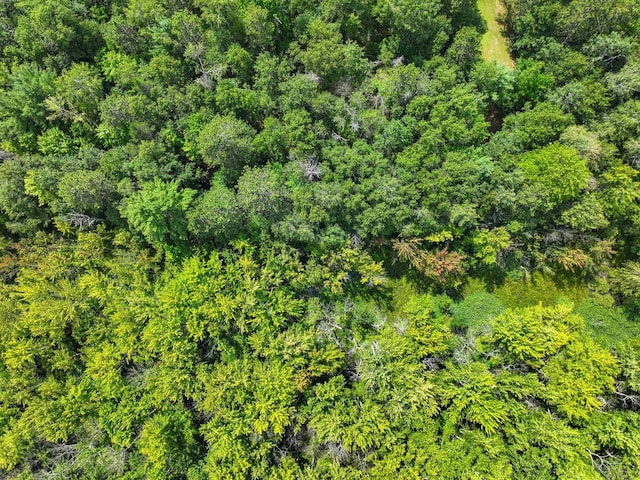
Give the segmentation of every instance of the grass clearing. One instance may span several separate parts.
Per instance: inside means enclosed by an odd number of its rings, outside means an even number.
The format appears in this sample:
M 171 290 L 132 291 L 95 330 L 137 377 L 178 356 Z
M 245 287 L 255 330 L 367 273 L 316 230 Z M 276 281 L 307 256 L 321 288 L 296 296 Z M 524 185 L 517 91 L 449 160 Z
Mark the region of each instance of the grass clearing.
M 504 6 L 500 0 L 478 0 L 478 6 L 483 17 L 487 24 L 487 32 L 483 35 L 481 47 L 483 59 L 489 62 L 495 61 L 513 70 L 514 62 L 510 55 L 509 48 L 506 39 L 502 34 L 501 27 L 498 23 L 496 18 L 500 13 L 504 12 Z

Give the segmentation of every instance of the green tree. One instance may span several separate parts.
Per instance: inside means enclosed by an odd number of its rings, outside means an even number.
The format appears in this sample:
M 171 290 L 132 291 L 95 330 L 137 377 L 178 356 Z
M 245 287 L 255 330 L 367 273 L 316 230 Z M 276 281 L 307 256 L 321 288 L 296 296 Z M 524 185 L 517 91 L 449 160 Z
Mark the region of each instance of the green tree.
M 480 230 L 474 238 L 473 243 L 477 250 L 476 255 L 481 261 L 483 263 L 490 266 L 496 264 L 501 253 L 511 245 L 511 238 L 508 231 L 503 227 L 499 227 L 492 230 Z
M 25 2 L 22 4 L 23 14 L 18 16 L 15 29 L 15 37 L 19 47 L 18 56 L 48 67 L 62 68 L 70 65 L 72 61 L 91 60 L 102 44 L 102 40 L 97 23 L 89 17 L 87 8 L 83 5 L 70 2 L 44 1 Z
M 97 216 L 104 215 L 108 209 L 112 208 L 112 204 L 115 200 L 115 186 L 105 177 L 103 173 L 97 170 L 67 172 L 63 176 L 58 184 L 58 195 L 69 211 L 80 213 L 84 213 L 90 216 Z
M 45 104 L 47 108 L 51 113 L 50 118 L 59 118 L 65 121 L 85 123 L 93 127 L 97 120 L 98 104 L 102 98 L 103 92 L 102 80 L 94 69 L 86 63 L 75 64 L 63 72 L 61 76 L 56 79 L 55 86 L 55 95 L 46 99 Z
M 638 183 L 634 180 L 638 175 L 637 171 L 626 165 L 619 165 L 605 172 L 602 176 L 603 187 L 600 196 L 605 212 L 612 217 L 624 217 L 632 215 L 638 210 L 637 200 L 640 198 L 640 192 L 638 189 Z
M 153 246 L 171 253 L 178 253 L 187 246 L 187 222 L 186 213 L 196 192 L 190 189 L 181 189 L 176 182 L 166 183 L 156 180 L 155 182 L 144 184 L 141 190 L 126 200 L 121 210 L 122 214 L 134 230 L 140 233 Z
M 526 180 L 532 187 L 537 189 L 540 198 L 545 204 L 547 208 L 552 208 L 561 203 L 576 199 L 583 190 L 587 187 L 587 183 L 591 175 L 586 165 L 585 160 L 581 158 L 575 150 L 558 144 L 553 144 L 548 146 L 525 154 L 520 157 L 519 165 L 523 172 Z
M 208 190 L 196 198 L 192 206 L 187 213 L 189 232 L 196 238 L 207 240 L 212 239 L 219 243 L 223 244 L 235 238 L 243 227 L 243 215 L 234 192 L 219 181 L 215 181 Z
M 306 34 L 301 37 L 301 43 L 307 46 L 299 52 L 298 57 L 304 66 L 307 73 L 317 74 L 325 85 L 332 85 L 339 81 L 349 81 L 357 83 L 363 79 L 368 67 L 367 63 L 362 50 L 356 43 L 351 41 L 343 42 L 341 36 L 338 24 L 329 24 L 317 19 L 309 23 Z
M 55 91 L 55 74 L 50 70 L 42 69 L 33 64 L 24 63 L 16 67 L 11 76 L 11 89 L 0 92 L 0 129 L 3 139 L 2 146 L 7 149 L 22 152 L 34 151 L 36 146 L 36 138 L 47 126 L 47 114 L 44 103 L 46 98 L 52 95 Z
M 468 74 L 476 63 L 481 58 L 480 53 L 481 35 L 475 27 L 464 27 L 457 31 L 451 45 L 447 50 L 446 57 L 454 64 L 460 67 L 462 71 Z
M 185 475 L 197 454 L 197 432 L 190 412 L 179 408 L 173 408 L 155 415 L 145 422 L 140 433 L 139 448 L 146 461 L 145 469 L 148 477 L 153 479 L 170 478 L 179 478 Z
M 24 180 L 28 170 L 35 162 L 28 157 L 21 158 L 11 156 L 3 160 L 0 164 L 0 208 L 2 212 L 2 221 L 4 229 L 9 232 L 24 235 L 34 233 L 48 223 L 48 216 L 46 210 L 39 206 L 37 200 L 26 192 Z
M 248 125 L 232 116 L 217 116 L 204 126 L 200 132 L 197 139 L 198 151 L 206 165 L 221 168 L 228 177 L 228 181 L 232 182 L 238 177 L 244 166 L 249 165 L 253 160 L 252 140 L 256 132 Z
M 450 27 L 450 21 L 444 13 L 443 8 L 443 3 L 438 0 L 431 0 L 424 2 L 409 0 L 394 1 L 380 0 L 375 5 L 373 13 L 375 17 L 388 31 L 388 36 L 397 39 L 397 50 L 393 53 L 398 56 L 405 54 L 411 57 L 423 58 L 440 53 L 449 38 L 448 31 Z
M 541 147 L 557 140 L 566 128 L 572 125 L 574 121 L 571 115 L 564 113 L 556 105 L 545 102 L 540 104 L 533 108 L 507 116 L 504 120 L 503 128 L 491 138 L 491 147 L 497 149 L 502 153 L 509 153 L 514 154 L 521 153 L 536 147 Z
M 595 195 L 589 195 L 569 209 L 562 213 L 562 222 L 570 227 L 582 232 L 593 230 L 598 230 L 607 227 L 609 223 L 604 213 L 606 211 Z
M 238 180 L 237 189 L 237 199 L 238 205 L 246 217 L 249 228 L 259 230 L 268 231 L 272 225 L 283 217 L 289 209 L 288 201 L 289 193 L 282 179 L 282 172 L 277 169 L 268 167 L 246 169 Z

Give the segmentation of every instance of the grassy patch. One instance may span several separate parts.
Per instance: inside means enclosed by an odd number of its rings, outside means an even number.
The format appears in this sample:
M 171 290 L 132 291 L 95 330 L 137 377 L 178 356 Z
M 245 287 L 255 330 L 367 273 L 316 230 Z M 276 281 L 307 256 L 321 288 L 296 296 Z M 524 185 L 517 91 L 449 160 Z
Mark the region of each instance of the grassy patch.
M 502 34 L 501 28 L 496 19 L 497 15 L 501 13 L 504 9 L 501 0 L 478 0 L 478 5 L 481 13 L 487 24 L 487 30 L 482 39 L 482 55 L 485 60 L 489 62 L 496 61 L 500 64 L 512 69 L 514 65 L 510 54 L 507 42 L 505 38 Z
M 521 308 L 534 306 L 540 303 L 546 306 L 550 306 L 570 302 L 576 305 L 588 298 L 589 294 L 588 289 L 583 285 L 566 283 L 537 272 L 527 280 L 509 280 L 491 292 L 507 308 Z

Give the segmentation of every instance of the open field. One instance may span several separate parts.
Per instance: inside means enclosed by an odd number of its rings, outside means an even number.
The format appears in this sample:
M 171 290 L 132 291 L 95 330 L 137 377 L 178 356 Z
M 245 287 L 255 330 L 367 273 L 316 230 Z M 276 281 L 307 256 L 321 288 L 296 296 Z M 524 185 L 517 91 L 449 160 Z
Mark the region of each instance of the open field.
M 488 30 L 482 38 L 482 55 L 485 60 L 490 62 L 494 60 L 503 65 L 513 69 L 514 64 L 509 52 L 508 44 L 505 38 L 502 34 L 501 27 L 495 18 L 504 10 L 504 6 L 500 0 L 478 0 L 478 5 L 481 13 L 487 24 Z

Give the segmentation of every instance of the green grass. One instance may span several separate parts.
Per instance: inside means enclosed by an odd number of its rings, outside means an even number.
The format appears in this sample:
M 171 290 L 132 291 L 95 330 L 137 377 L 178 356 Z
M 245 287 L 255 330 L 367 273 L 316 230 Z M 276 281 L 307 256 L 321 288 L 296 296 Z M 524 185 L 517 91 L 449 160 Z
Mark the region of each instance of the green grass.
M 482 39 L 482 55 L 483 59 L 489 62 L 495 61 L 500 64 L 512 69 L 514 65 L 511 57 L 506 39 L 502 34 L 501 28 L 496 19 L 497 15 L 504 10 L 501 0 L 478 0 L 478 6 L 483 17 L 487 24 L 487 30 Z
M 549 276 L 545 276 L 536 271 L 528 280 L 508 280 L 502 285 L 498 287 L 492 292 L 503 304 L 507 308 L 522 308 L 536 305 L 541 302 L 544 306 L 551 306 L 560 303 L 570 302 L 576 305 L 585 300 L 589 294 L 588 289 L 583 285 L 565 283 L 553 278 Z

